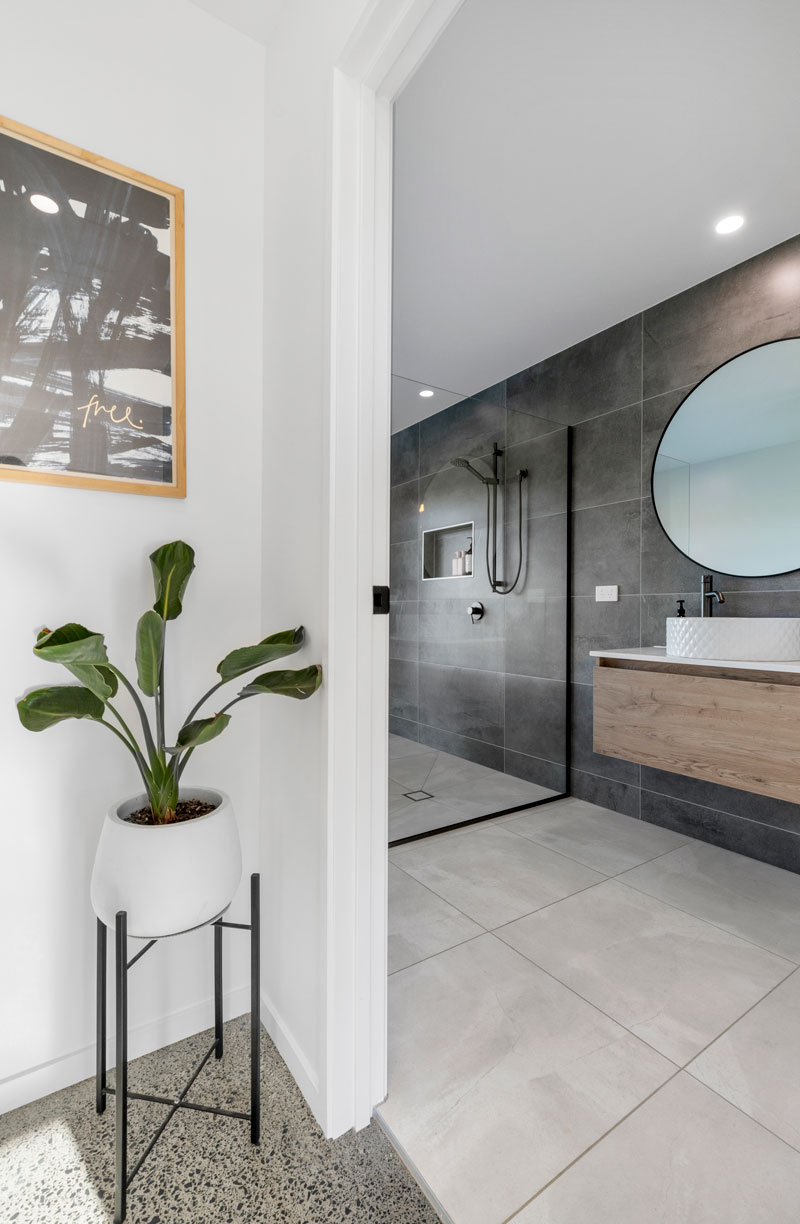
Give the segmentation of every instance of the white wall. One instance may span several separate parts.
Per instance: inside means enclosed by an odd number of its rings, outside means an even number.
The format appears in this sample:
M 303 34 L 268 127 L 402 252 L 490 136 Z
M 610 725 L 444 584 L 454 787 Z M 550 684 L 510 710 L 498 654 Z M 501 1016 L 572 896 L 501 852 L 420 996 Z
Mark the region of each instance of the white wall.
M 134 9 L 100 0 L 44 1 L 7 13 L 0 50 L 3 110 L 10 117 L 186 189 L 188 499 L 184 501 L 0 482 L 0 558 L 3 659 L 0 707 L 0 921 L 0 1080 L 0 1109 L 40 1095 L 92 1073 L 94 1032 L 94 922 L 87 891 L 96 839 L 106 805 L 137 784 L 121 747 L 101 727 L 68 723 L 35 737 L 19 726 L 13 700 L 35 682 L 59 682 L 56 672 L 30 654 L 35 628 L 74 619 L 107 632 L 111 654 L 124 667 L 131 665 L 135 621 L 152 599 L 147 554 L 159 543 L 182 536 L 199 554 L 183 617 L 170 630 L 169 709 L 178 718 L 225 652 L 294 622 L 296 612 L 312 624 L 320 621 L 321 524 L 317 499 L 305 555 L 282 574 L 267 568 L 265 616 L 261 604 L 263 208 L 263 49 L 183 0 L 139 0 Z M 158 946 L 132 972 L 130 1005 L 133 1055 L 211 1024 L 211 934 L 206 931 Z M 304 547 L 299 492 L 310 487 L 319 499 L 321 396 L 318 378 L 281 397 L 272 378 L 268 430 L 287 446 L 268 472 L 288 482 L 290 518 L 281 511 L 279 489 L 267 492 L 267 534 L 293 527 Z M 234 726 L 192 761 L 191 779 L 218 784 L 231 794 L 239 816 L 246 873 L 257 868 L 261 711 L 256 701 L 237 709 Z M 320 707 L 307 719 L 283 702 L 279 715 L 296 736 L 314 736 L 310 810 L 295 812 L 286 773 L 281 807 L 288 819 L 306 821 L 316 856 L 321 828 L 318 797 Z M 299 286 L 285 301 L 287 329 L 297 336 L 289 361 L 302 367 L 301 336 L 319 345 L 320 301 L 307 302 Z M 246 938 L 231 933 L 226 989 L 232 1014 L 247 1009 Z M 296 428 L 311 436 L 312 484 L 301 481 Z M 306 228 L 298 238 L 320 226 L 317 197 L 307 201 Z M 318 861 L 299 852 L 292 859 L 301 874 L 318 872 Z M 246 878 L 231 915 L 246 917 Z M 309 966 L 294 964 L 305 992 L 310 989 Z M 276 755 L 270 748 L 265 775 L 267 794 Z M 271 213 L 277 184 L 270 168 Z

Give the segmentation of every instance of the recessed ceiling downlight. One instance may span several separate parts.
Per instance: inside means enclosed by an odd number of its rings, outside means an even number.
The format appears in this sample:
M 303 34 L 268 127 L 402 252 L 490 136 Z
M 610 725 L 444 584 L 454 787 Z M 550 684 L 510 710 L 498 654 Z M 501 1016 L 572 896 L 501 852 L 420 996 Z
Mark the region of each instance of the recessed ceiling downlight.
M 434 394 L 433 390 L 428 389 L 424 389 L 419 392 L 420 397 L 425 398 L 431 398 Z
M 32 205 L 40 211 L 49 214 L 54 214 L 59 212 L 59 205 L 51 198 L 45 195 L 37 193 L 32 193 L 29 198 Z
M 715 231 L 719 234 L 724 235 L 732 233 L 741 228 L 744 223 L 744 216 L 735 214 L 722 218 L 715 226 Z

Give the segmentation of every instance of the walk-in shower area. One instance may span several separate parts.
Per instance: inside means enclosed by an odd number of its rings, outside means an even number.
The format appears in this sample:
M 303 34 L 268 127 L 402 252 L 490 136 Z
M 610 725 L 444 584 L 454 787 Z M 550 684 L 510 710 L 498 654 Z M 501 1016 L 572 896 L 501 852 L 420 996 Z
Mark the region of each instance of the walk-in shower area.
M 549 800 L 566 792 L 568 751 L 569 428 L 505 404 L 504 386 L 468 398 L 396 377 L 393 382 L 391 550 L 389 812 L 391 843 Z

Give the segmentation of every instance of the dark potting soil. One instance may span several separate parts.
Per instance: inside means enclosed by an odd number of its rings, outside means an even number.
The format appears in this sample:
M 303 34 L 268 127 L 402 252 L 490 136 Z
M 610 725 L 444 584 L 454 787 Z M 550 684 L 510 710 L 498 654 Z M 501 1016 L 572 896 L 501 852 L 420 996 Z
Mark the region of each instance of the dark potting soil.
M 158 822 L 153 817 L 152 809 L 149 805 L 130 814 L 125 818 L 128 822 L 140 825 L 153 825 L 167 823 L 182 823 L 203 816 L 213 811 L 216 805 L 198 799 L 179 801 L 174 814 L 168 821 Z

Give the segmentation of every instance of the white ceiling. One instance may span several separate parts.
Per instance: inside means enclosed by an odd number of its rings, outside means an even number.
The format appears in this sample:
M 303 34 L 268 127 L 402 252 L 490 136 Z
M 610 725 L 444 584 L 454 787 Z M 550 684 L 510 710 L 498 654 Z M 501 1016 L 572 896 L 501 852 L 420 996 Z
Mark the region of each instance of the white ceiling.
M 798 150 L 800 6 L 795 0 L 478 0 L 467 0 L 396 103 L 394 366 L 396 376 L 473 393 L 800 231 L 800 161 Z M 746 215 L 746 227 L 725 239 L 714 234 L 713 222 L 732 211 Z
M 258 42 L 266 44 L 282 9 L 286 7 L 287 0 L 191 0 L 195 5 Z

